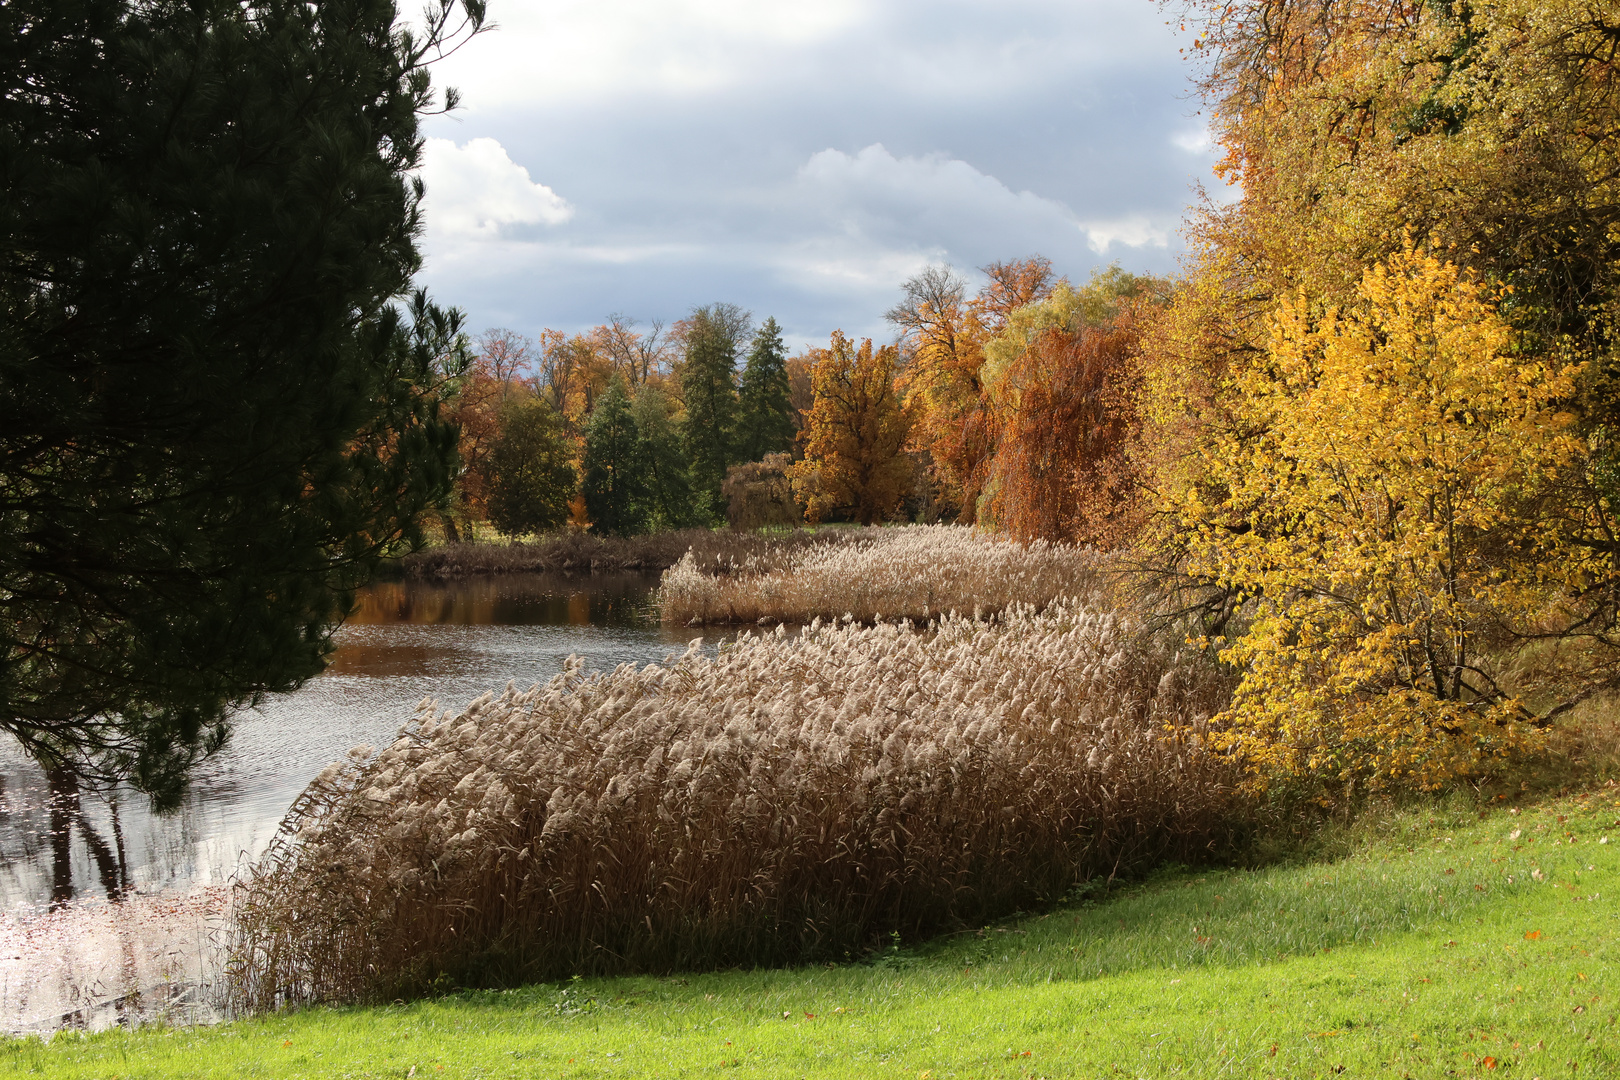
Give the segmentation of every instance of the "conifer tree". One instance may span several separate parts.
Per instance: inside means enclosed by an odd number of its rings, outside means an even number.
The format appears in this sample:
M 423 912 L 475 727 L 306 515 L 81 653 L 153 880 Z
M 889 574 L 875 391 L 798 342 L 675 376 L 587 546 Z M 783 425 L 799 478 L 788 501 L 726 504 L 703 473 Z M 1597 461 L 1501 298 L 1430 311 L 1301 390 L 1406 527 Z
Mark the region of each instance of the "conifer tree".
M 684 430 L 692 485 L 695 492 L 699 517 L 708 522 L 724 519 L 725 503 L 721 490 L 727 468 L 736 462 L 736 431 L 737 411 L 736 356 L 740 342 L 748 328 L 748 314 L 732 304 L 715 304 L 695 310 L 688 321 L 685 355 L 680 378 L 687 416 Z
M 786 452 L 790 450 L 795 432 L 786 364 L 786 351 L 779 327 L 774 318 L 768 318 L 756 333 L 743 373 L 739 395 L 738 458 L 745 462 L 762 461 L 767 454 Z
M 649 528 L 656 531 L 686 528 L 696 521 L 696 511 L 688 473 L 681 427 L 672 414 L 676 406 L 658 386 L 643 384 L 632 403 L 632 414 L 640 437 L 643 480 L 641 492 L 643 516 Z
M 642 442 L 622 380 L 616 375 L 598 401 L 586 426 L 581 489 L 589 519 L 597 535 L 630 535 L 644 531 L 646 524 L 645 466 Z
M 296 686 L 323 668 L 334 628 L 380 560 L 419 541 L 422 514 L 445 501 L 456 466 L 455 429 L 437 415 L 437 383 L 466 362 L 458 317 L 410 293 L 419 262 L 421 113 L 433 105 L 425 63 L 482 22 L 483 0 L 441 0 L 414 34 L 397 25 L 394 0 L 187 0 L 17 0 L 0 6 L 0 542 L 0 726 L 48 769 L 100 783 L 128 779 L 164 804 L 178 800 L 191 766 L 226 739 L 232 707 Z

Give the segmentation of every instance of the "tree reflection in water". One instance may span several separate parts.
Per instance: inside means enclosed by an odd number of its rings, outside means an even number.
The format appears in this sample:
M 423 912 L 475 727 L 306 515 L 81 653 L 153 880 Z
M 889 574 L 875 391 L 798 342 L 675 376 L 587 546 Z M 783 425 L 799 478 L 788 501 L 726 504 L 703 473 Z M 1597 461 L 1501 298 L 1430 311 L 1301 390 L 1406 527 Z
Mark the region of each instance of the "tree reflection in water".
M 207 1005 L 198 996 L 209 985 L 232 874 L 269 842 L 286 810 L 312 776 L 359 744 L 384 745 L 427 695 L 454 709 L 490 689 L 548 679 L 575 653 L 593 670 L 657 661 L 683 650 L 690 631 L 662 627 L 648 615 L 656 578 L 628 575 L 568 578 L 557 575 L 515 575 L 456 583 L 384 582 L 361 594 L 328 671 L 301 689 L 239 716 L 232 742 L 202 769 L 177 814 L 157 817 L 138 792 L 86 790 L 65 773 L 43 771 L 9 746 L 0 746 L 0 1030 L 47 1031 L 62 1026 L 104 1026 L 183 1007 L 181 1020 Z
M 84 812 L 82 791 L 77 777 L 69 771 L 58 768 L 49 768 L 45 770 L 52 862 L 51 910 L 57 910 L 74 900 L 72 831 L 76 829 L 95 863 L 103 890 L 109 901 L 116 901 L 131 889 L 127 857 L 123 840 L 116 790 L 107 794 L 114 847 L 109 846 Z

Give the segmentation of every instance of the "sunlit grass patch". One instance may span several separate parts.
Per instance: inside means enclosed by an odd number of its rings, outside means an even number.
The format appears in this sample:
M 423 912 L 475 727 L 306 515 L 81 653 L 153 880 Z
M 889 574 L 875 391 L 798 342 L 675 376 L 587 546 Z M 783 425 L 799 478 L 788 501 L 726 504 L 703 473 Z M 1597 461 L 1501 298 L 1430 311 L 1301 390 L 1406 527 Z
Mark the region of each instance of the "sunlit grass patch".
M 1060 1077 L 1609 1076 L 1620 1070 L 1614 904 L 1609 894 L 1620 886 L 1620 805 L 1604 793 L 1513 813 L 1411 812 L 1385 819 L 1344 860 L 1250 871 L 1174 872 L 1116 894 L 834 967 L 570 981 L 379 1008 L 315 1009 L 201 1031 L 151 1032 L 14 1043 L 0 1059 L 0 1074 L 81 1077 L 232 1076 L 477 1077 Z

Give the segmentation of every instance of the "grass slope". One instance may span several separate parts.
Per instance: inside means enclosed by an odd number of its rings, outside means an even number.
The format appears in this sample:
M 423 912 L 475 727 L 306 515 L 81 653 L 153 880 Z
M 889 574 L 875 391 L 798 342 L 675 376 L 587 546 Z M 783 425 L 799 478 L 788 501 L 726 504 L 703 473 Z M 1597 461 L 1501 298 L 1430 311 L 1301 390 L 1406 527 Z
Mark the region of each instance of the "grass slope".
M 156 1030 L 9 1042 L 0 1049 L 0 1077 L 710 1077 L 1235 1077 L 1603 1077 L 1620 1075 L 1615 934 L 1620 882 L 1620 797 L 1608 791 L 1483 818 L 1438 810 L 1390 819 L 1337 861 L 1259 870 L 1169 874 L 1114 896 L 853 964 L 829 968 L 581 981 L 372 1009 L 315 1009 L 202 1030 Z

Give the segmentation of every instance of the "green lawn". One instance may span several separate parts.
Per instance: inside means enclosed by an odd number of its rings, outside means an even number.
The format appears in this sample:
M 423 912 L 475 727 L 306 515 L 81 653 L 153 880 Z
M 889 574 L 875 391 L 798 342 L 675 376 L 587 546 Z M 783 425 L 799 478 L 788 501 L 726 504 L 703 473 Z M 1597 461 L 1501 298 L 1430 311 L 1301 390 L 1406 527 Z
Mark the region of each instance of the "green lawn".
M 1387 820 L 1346 859 L 1295 867 L 1171 874 L 1107 898 L 884 956 L 875 962 L 816 969 L 592 980 L 373 1009 L 318 1009 L 210 1029 L 160 1030 L 10 1042 L 0 1054 L 0 1076 L 105 1077 L 892 1077 L 896 1078 L 1188 1076 L 1620 1077 L 1615 897 L 1620 897 L 1620 796 L 1605 791 L 1481 819 L 1438 810 Z

